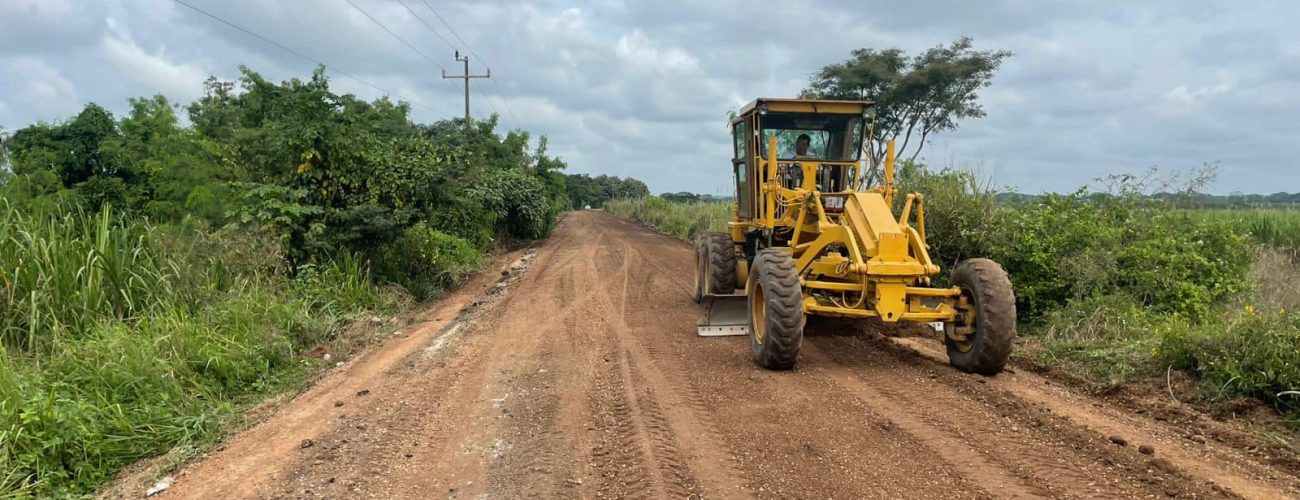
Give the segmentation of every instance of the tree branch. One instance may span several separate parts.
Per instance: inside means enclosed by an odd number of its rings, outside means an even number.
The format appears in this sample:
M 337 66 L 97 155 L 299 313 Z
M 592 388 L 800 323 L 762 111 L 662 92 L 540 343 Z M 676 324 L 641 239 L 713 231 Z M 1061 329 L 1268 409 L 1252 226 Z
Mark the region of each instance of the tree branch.
M 926 139 L 931 131 L 930 129 L 923 129 L 918 146 L 909 161 L 915 161 L 924 147 Z

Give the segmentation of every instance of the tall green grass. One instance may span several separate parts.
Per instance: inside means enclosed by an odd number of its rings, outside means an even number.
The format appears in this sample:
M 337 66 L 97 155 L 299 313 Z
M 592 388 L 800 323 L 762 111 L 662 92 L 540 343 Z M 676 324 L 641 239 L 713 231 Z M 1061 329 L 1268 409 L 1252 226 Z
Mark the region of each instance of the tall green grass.
M 402 298 L 372 285 L 365 263 L 349 254 L 305 268 L 295 279 L 275 271 L 277 246 L 262 246 L 246 231 L 209 232 L 187 227 L 155 227 L 145 222 L 119 217 L 109 210 L 88 214 L 67 206 L 54 210 L 22 208 L 0 203 L 0 495 L 63 496 L 88 492 L 130 462 L 180 447 L 199 448 L 217 438 L 249 403 L 300 382 L 312 364 L 299 353 L 332 338 L 340 325 L 372 310 L 393 310 Z
M 1247 232 L 1255 242 L 1289 252 L 1295 255 L 1300 255 L 1300 211 L 1264 209 L 1241 210 L 1212 209 L 1195 211 L 1202 218 L 1226 222 L 1238 227 Z
M 177 278 L 193 271 L 184 259 L 166 258 L 145 243 L 152 237 L 149 228 L 134 222 L 115 220 L 108 210 L 94 215 L 78 211 L 45 213 L 22 210 L 0 201 L 0 301 L 5 307 L 0 310 L 0 340 L 8 348 L 39 353 L 70 337 L 74 339 L 95 323 L 107 319 L 126 319 L 182 301 L 193 301 L 203 284 Z
M 705 232 L 725 232 L 733 212 L 732 202 L 675 203 L 653 196 L 643 198 L 611 200 L 605 203 L 604 210 L 614 216 L 640 222 L 667 234 L 686 239 L 692 239 Z

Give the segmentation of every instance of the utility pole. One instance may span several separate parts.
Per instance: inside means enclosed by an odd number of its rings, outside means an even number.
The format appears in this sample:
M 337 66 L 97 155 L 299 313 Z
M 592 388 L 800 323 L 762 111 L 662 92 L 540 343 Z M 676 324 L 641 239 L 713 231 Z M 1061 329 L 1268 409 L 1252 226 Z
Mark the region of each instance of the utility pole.
M 456 61 L 464 63 L 464 71 L 463 75 L 447 75 L 444 68 L 441 75 L 445 79 L 463 79 L 465 92 L 465 117 L 467 124 L 470 118 L 470 103 L 469 80 L 475 78 L 490 78 L 490 68 L 488 68 L 485 75 L 471 75 L 469 72 L 469 56 L 461 57 L 457 49 L 455 56 Z

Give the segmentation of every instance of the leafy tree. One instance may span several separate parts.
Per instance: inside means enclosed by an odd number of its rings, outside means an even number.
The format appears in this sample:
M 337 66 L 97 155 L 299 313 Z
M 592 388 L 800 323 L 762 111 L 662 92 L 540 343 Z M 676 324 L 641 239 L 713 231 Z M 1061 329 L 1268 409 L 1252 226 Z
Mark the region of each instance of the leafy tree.
M 192 103 L 186 108 L 194 129 L 205 136 L 220 139 L 228 139 L 231 135 L 239 117 L 237 108 L 233 106 L 234 94 L 234 83 L 219 80 L 215 76 L 211 76 L 204 82 L 204 96 Z
M 130 98 L 131 112 L 119 122 L 120 135 L 106 140 L 101 146 L 101 152 L 119 166 L 117 174 L 127 191 L 130 206 L 159 219 L 176 220 L 187 214 L 196 215 L 213 222 L 221 222 L 230 207 L 230 172 L 220 167 L 217 143 L 203 137 L 193 130 L 179 127 L 175 107 L 162 94 L 149 98 Z
M 937 46 L 911 58 L 899 48 L 880 50 L 866 48 L 854 50 L 847 61 L 826 66 L 812 76 L 810 84 L 800 95 L 806 98 L 842 99 L 870 99 L 876 102 L 877 116 L 873 133 L 865 147 L 874 163 L 879 164 L 885 153 L 885 143 L 890 140 L 899 140 L 897 154 L 901 157 L 910 150 L 912 160 L 916 159 L 932 134 L 957 128 L 959 119 L 984 117 L 985 113 L 978 101 L 978 91 L 990 85 L 992 77 L 1003 61 L 1012 54 L 1007 51 L 974 51 L 972 39 L 964 37 L 946 46 Z
M 104 155 L 100 148 L 101 144 L 120 135 L 112 115 L 98 104 L 90 103 L 71 121 L 60 124 L 39 123 L 19 130 L 6 142 L 11 155 L 14 173 L 27 174 L 42 170 L 52 170 L 59 176 L 65 186 L 70 187 L 87 181 L 96 176 L 112 176 L 117 174 L 117 169 L 111 157 Z
M 696 203 L 700 201 L 700 196 L 689 192 L 678 192 L 674 193 L 663 193 L 659 197 L 669 201 L 681 203 Z

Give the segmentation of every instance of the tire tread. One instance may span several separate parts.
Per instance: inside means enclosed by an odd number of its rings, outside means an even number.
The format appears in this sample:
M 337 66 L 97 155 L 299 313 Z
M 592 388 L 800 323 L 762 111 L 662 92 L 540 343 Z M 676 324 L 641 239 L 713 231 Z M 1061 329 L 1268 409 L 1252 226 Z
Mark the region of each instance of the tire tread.
M 945 338 L 951 365 L 963 371 L 987 375 L 994 375 L 1002 371 L 1009 359 L 1016 335 L 1017 314 L 1013 286 L 1004 268 L 992 259 L 974 258 L 959 263 L 954 269 L 952 275 L 952 283 L 971 292 L 979 313 L 976 320 L 976 332 L 970 351 L 961 353 L 952 340 Z
M 761 249 L 755 257 L 750 275 L 751 287 L 761 286 L 764 291 L 766 324 L 766 338 L 764 344 L 757 344 L 755 336 L 751 333 L 751 346 L 755 360 L 762 367 L 771 370 L 787 370 L 794 367 L 801 347 L 805 317 L 802 304 L 803 296 L 796 267 L 787 249 L 781 248 Z
M 704 233 L 702 240 L 705 246 L 708 268 L 710 275 L 708 293 L 717 294 L 733 294 L 737 286 L 737 262 L 735 244 L 727 233 Z

